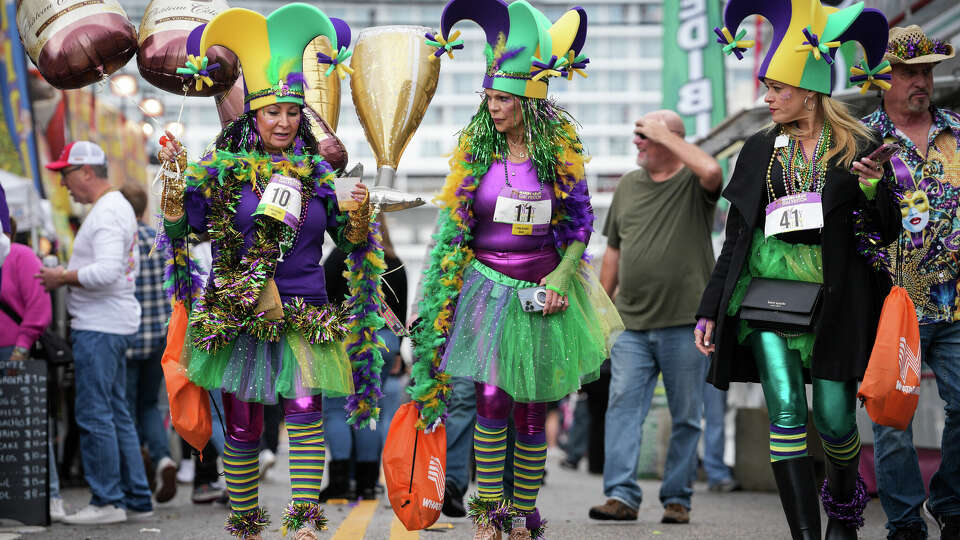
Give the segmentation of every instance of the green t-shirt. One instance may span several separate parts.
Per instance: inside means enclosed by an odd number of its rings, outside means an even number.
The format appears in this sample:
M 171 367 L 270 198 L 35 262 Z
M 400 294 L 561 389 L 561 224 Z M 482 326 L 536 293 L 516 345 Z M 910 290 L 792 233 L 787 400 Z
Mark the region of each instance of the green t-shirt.
M 614 302 L 628 330 L 646 330 L 694 323 L 695 313 L 715 262 L 711 239 L 713 216 L 719 193 L 710 193 L 703 189 L 694 173 L 686 167 L 666 181 L 655 183 L 644 169 L 627 172 L 621 179 L 615 193 L 603 231 L 610 247 L 620 250 L 618 276 L 620 285 Z

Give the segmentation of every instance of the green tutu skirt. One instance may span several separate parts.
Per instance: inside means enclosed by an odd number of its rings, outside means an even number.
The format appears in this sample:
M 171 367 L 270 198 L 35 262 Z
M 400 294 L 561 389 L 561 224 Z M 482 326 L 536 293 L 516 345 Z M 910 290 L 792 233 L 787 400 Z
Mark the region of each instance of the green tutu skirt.
M 289 332 L 276 342 L 261 341 L 246 333 L 239 334 L 237 338 L 213 352 L 194 347 L 189 326 L 181 363 L 189 379 L 197 385 L 209 390 L 218 389 L 233 394 L 242 401 L 275 404 L 281 398 L 294 399 L 322 393 L 333 398 L 353 394 L 354 388 L 351 365 L 342 342 L 309 343 L 299 332 Z
M 600 285 L 595 273 L 587 265 L 581 265 L 582 271 L 573 282 L 567 297 L 570 302 L 567 310 L 546 316 L 539 312 L 523 312 L 517 293 L 518 289 L 536 286 L 536 284 L 512 278 L 494 270 L 474 259 L 464 271 L 462 288 L 458 299 L 453 329 L 444 354 L 445 371 L 453 376 L 467 376 L 478 382 L 493 384 L 502 389 L 518 402 L 543 402 L 556 401 L 577 390 L 581 384 L 597 379 L 600 366 L 609 355 L 609 351 L 616 337 L 624 327 L 618 312 Z
M 754 277 L 818 283 L 823 283 L 822 249 L 820 245 L 794 244 L 782 241 L 773 236 L 766 238 L 760 229 L 755 229 L 751 246 L 750 258 L 736 284 L 726 313 L 732 316 L 738 312 L 749 285 Z M 797 335 L 784 335 L 788 349 L 799 351 L 803 366 L 809 368 L 814 341 L 814 333 L 806 333 Z M 748 343 L 748 337 L 756 330 L 742 320 L 738 332 L 738 341 L 742 344 Z

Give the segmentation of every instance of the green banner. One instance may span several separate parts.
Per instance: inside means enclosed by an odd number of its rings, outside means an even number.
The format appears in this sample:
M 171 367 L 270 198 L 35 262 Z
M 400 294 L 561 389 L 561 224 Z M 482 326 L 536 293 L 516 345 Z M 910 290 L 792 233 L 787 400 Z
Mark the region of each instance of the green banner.
M 671 0 L 663 3 L 663 27 L 662 108 L 677 111 L 683 118 L 688 136 L 703 136 L 726 117 L 724 60 L 721 48 L 714 38 L 713 27 L 722 27 L 721 14 L 722 0 Z

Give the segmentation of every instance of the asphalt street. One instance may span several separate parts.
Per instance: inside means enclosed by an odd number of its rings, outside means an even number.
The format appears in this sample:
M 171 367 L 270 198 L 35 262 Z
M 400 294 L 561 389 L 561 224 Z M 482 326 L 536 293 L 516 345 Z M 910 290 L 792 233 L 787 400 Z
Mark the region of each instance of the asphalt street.
M 558 467 L 560 454 L 551 450 L 548 463 L 548 476 L 539 501 L 541 512 L 549 521 L 547 538 L 551 540 L 604 540 L 646 538 L 661 540 L 674 539 L 789 539 L 778 497 L 775 493 L 738 492 L 723 494 L 708 492 L 706 484 L 696 484 L 690 525 L 664 525 L 659 523 L 662 511 L 657 497 L 659 482 L 643 481 L 644 498 L 638 522 L 599 522 L 587 518 L 588 507 L 604 502 L 601 478 L 582 471 L 574 472 Z M 222 527 L 228 509 L 220 504 L 195 505 L 190 502 L 190 486 L 181 486 L 174 501 L 155 506 L 155 515 L 143 521 L 103 526 L 68 526 L 57 524 L 30 532 L 19 532 L 15 529 L 1 529 L 0 539 L 103 540 L 229 539 Z M 453 519 L 442 516 L 434 527 L 425 531 L 407 532 L 395 517 L 384 499 L 352 504 L 330 504 L 326 508 L 330 528 L 320 538 L 334 540 L 468 540 L 472 538 L 470 523 L 465 518 Z M 264 536 L 265 540 L 281 539 L 277 518 L 289 495 L 285 454 L 281 456 L 261 486 L 261 500 L 275 520 Z M 883 512 L 878 501 L 874 500 L 868 505 L 860 538 L 880 540 L 886 537 Z M 68 489 L 63 492 L 68 513 L 85 505 L 90 494 L 84 489 Z

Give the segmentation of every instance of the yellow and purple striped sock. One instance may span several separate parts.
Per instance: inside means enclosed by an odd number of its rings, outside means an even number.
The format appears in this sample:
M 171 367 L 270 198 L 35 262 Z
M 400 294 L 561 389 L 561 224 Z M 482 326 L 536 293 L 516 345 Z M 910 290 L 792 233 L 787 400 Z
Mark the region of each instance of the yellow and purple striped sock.
M 223 459 L 225 480 L 231 508 L 234 513 L 244 513 L 254 510 L 258 505 L 259 458 L 258 443 L 241 441 L 236 440 L 228 436 L 225 441 Z
M 860 451 L 861 447 L 861 443 L 858 431 L 855 427 L 850 433 L 843 437 L 837 438 L 832 438 L 820 432 L 822 446 L 828 459 L 833 463 L 839 467 L 846 467 L 856 458 Z
M 507 419 L 489 419 L 478 416 L 475 428 L 474 439 L 474 448 L 476 456 L 478 493 L 480 499 L 493 501 L 503 499 L 503 477 L 507 443 L 506 442 Z
M 309 413 L 315 417 L 305 418 L 305 414 L 298 415 L 297 420 L 304 423 L 294 422 L 287 418 L 286 423 L 290 447 L 289 465 L 292 491 L 292 502 L 297 503 L 318 503 L 325 463 L 325 446 L 322 413 Z
M 513 497 L 516 508 L 525 512 L 532 512 L 536 505 L 537 496 L 542 483 L 546 458 L 547 447 L 545 433 L 543 432 L 533 435 L 518 434 L 514 450 L 513 468 L 514 474 L 514 484 Z
M 786 428 L 771 424 L 770 427 L 770 458 L 771 462 L 787 459 L 791 459 L 801 457 L 807 455 L 806 426 L 802 426 L 793 428 Z

